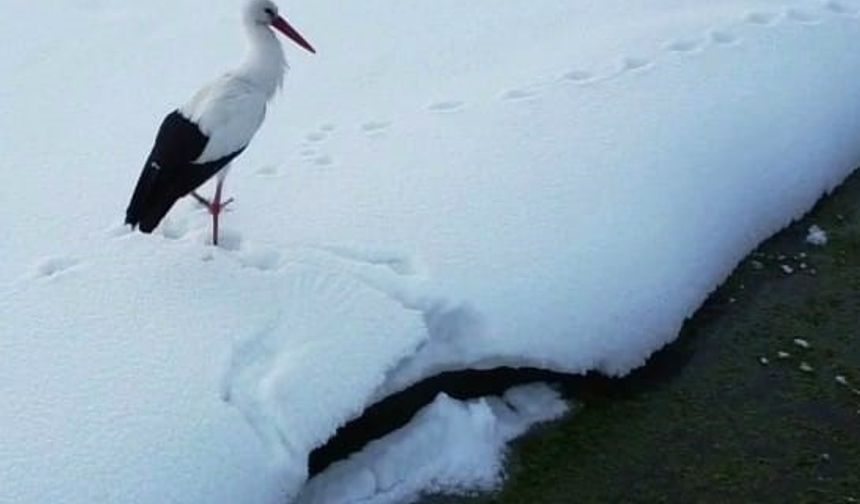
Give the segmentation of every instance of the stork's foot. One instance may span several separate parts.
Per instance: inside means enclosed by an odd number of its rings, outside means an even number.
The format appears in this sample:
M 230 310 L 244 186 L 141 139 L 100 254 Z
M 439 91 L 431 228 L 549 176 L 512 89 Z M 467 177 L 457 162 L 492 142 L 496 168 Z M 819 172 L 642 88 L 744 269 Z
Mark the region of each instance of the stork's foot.
M 202 206 L 206 208 L 210 208 L 212 204 L 209 200 L 201 196 L 196 192 L 192 192 L 191 194 L 194 199 Z
M 230 204 L 234 202 L 234 198 L 229 198 L 222 202 L 214 202 L 208 205 L 208 209 L 210 214 L 214 216 L 219 214 L 223 211 L 225 211 Z
M 218 246 L 219 242 L 219 216 L 234 200 L 232 197 L 222 202 L 222 197 L 223 179 L 219 179 L 217 183 L 213 200 L 208 200 L 192 190 L 191 194 L 203 207 L 207 208 L 212 217 L 212 241 L 213 245 Z
M 197 192 L 192 192 L 191 195 L 200 205 L 208 210 L 211 215 L 217 215 L 226 210 L 229 205 L 235 201 L 232 197 L 223 202 L 215 201 L 211 201 L 201 196 Z

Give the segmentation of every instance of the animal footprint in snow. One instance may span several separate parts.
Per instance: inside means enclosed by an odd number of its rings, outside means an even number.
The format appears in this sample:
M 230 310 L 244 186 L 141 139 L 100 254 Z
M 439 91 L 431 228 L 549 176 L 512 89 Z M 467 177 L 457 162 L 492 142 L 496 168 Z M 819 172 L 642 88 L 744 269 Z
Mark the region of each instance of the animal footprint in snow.
M 535 98 L 538 94 L 536 92 L 526 89 L 515 89 L 504 92 L 501 96 L 502 99 L 508 101 L 519 101 L 531 99 Z
M 326 137 L 327 136 L 323 133 L 319 132 L 314 132 L 310 133 L 305 136 L 305 140 L 312 143 L 315 143 L 323 141 Z
M 621 71 L 634 71 L 643 69 L 651 65 L 651 62 L 647 59 L 639 57 L 625 57 L 621 62 Z
M 824 5 L 828 10 L 836 14 L 843 15 L 853 15 L 857 13 L 858 9 L 842 1 L 838 0 L 830 0 Z
M 673 52 L 686 53 L 695 51 L 699 49 L 704 45 L 704 41 L 699 38 L 685 38 L 676 40 L 667 44 L 666 49 Z
M 50 278 L 69 270 L 80 264 L 79 260 L 71 257 L 57 256 L 44 259 L 36 265 L 36 276 L 42 278 Z
M 710 37 L 713 42 L 719 45 L 731 45 L 736 44 L 739 40 L 738 36 L 731 32 L 723 30 L 716 30 L 711 32 Z
M 273 165 L 268 165 L 256 170 L 255 175 L 262 177 L 269 177 L 276 176 L 278 173 L 277 168 Z
M 768 12 L 751 12 L 744 18 L 747 23 L 758 25 L 769 25 L 774 23 L 778 17 L 777 14 Z
M 313 159 L 313 164 L 320 167 L 331 166 L 335 161 L 329 156 L 325 155 L 321 155 Z
M 786 11 L 786 16 L 789 20 L 800 23 L 808 24 L 812 24 L 817 23 L 821 21 L 821 17 L 813 12 L 801 9 L 792 8 Z
M 443 101 L 441 102 L 436 102 L 432 104 L 428 107 L 430 111 L 439 112 L 452 112 L 457 111 L 463 108 L 464 103 L 460 101 Z
M 578 70 L 573 70 L 568 72 L 563 75 L 563 79 L 574 82 L 579 83 L 584 83 L 590 81 L 594 79 L 594 75 L 590 72 Z
M 389 128 L 391 124 L 390 122 L 382 121 L 372 121 L 362 125 L 361 130 L 367 134 L 371 135 L 375 134 L 379 134 L 383 132 Z

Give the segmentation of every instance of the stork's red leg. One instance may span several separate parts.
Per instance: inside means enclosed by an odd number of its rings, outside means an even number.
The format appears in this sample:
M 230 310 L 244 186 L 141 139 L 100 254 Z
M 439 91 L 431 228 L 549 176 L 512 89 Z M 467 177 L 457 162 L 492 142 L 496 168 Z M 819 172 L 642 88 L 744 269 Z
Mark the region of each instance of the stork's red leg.
M 191 195 L 198 203 L 207 208 L 213 219 L 213 245 L 217 246 L 219 241 L 219 216 L 224 209 L 234 201 L 234 198 L 230 198 L 225 201 L 221 201 L 223 189 L 223 179 L 217 182 L 215 193 L 212 202 L 192 191 Z
M 218 247 L 219 225 L 219 215 L 221 211 L 221 199 L 223 180 L 219 179 L 217 183 L 215 194 L 212 204 L 210 207 L 210 212 L 213 217 L 213 245 Z
M 208 204 L 209 211 L 213 218 L 213 245 L 217 246 L 219 239 L 219 217 L 221 212 L 230 204 L 234 201 L 234 198 L 230 198 L 223 202 L 221 202 L 223 185 L 223 180 L 218 180 L 214 197 L 212 202 Z

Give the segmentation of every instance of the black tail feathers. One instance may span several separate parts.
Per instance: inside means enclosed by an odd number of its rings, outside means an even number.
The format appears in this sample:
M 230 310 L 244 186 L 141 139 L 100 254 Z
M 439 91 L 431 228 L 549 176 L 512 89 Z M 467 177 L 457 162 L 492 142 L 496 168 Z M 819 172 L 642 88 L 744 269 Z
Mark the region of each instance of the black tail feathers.
M 174 111 L 165 118 L 160 127 L 153 147 L 138 181 L 126 212 L 126 223 L 146 233 L 150 233 L 155 229 L 177 201 L 199 187 L 221 170 L 243 151 L 244 147 L 222 158 L 199 164 L 193 162 L 200 157 L 209 140 L 196 124 L 185 118 L 178 111 Z
M 155 161 L 148 161 L 139 179 L 126 212 L 126 224 L 138 228 L 145 233 L 150 233 L 156 228 L 178 199 L 182 197 L 166 179 L 161 172 L 161 167 Z

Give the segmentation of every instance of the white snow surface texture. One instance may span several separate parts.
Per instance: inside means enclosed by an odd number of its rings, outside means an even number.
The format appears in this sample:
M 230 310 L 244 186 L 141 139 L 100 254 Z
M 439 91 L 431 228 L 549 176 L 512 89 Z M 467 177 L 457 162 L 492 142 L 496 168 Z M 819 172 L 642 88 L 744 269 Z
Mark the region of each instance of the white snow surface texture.
M 285 42 L 292 68 L 281 96 L 271 106 L 261 133 L 235 164 L 225 188 L 238 202 L 225 219 L 224 247 L 207 246 L 209 215 L 189 202 L 180 202 L 154 236 L 128 233 L 120 224 L 131 190 L 163 116 L 240 58 L 244 47 L 237 3 L 196 0 L 139 2 L 3 0 L 0 34 L 0 224 L 0 502 L 274 503 L 295 497 L 306 502 L 404 502 L 426 491 L 455 491 L 498 484 L 505 443 L 532 422 L 556 417 L 564 406 L 545 386 L 515 390 L 517 409 L 495 400 L 460 402 L 441 396 L 408 426 L 305 485 L 307 455 L 368 404 L 440 370 L 508 365 L 624 375 L 676 336 L 682 324 L 752 247 L 802 214 L 860 164 L 860 3 L 854 0 L 594 1 L 387 0 L 281 2 L 282 13 L 319 49 L 315 57 Z

